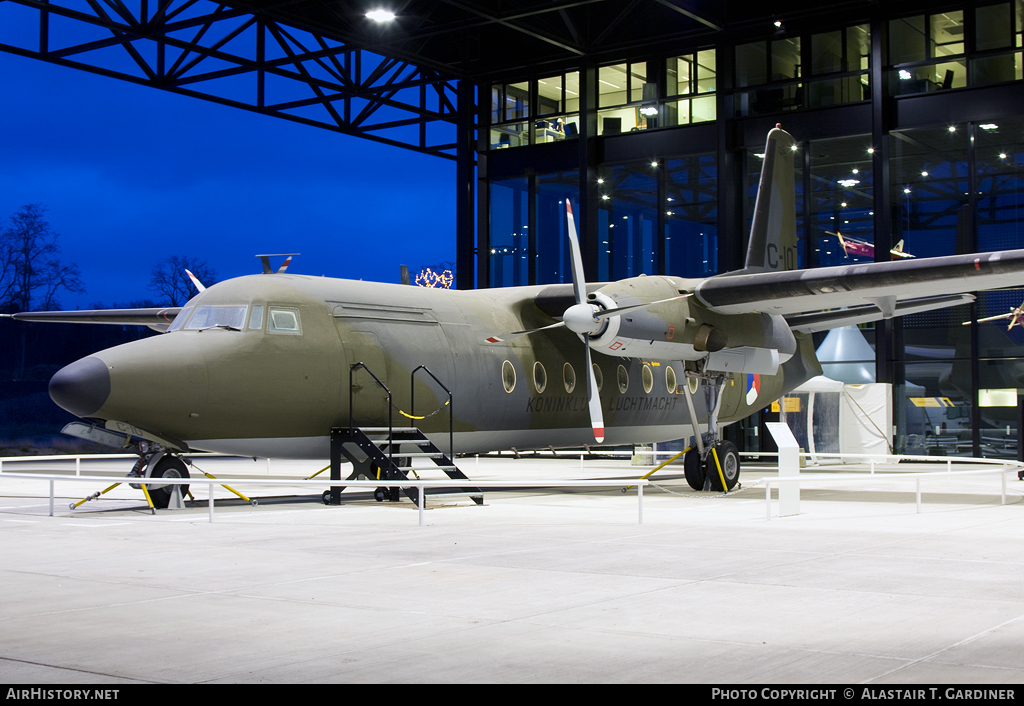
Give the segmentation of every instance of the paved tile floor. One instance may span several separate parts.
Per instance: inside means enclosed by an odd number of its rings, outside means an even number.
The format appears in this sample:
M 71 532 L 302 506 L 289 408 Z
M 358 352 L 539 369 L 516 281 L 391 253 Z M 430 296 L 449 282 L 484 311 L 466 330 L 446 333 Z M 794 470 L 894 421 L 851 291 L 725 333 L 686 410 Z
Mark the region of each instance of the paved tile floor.
M 913 481 L 875 480 L 804 488 L 800 516 L 767 519 L 761 477 L 774 477 L 773 470 L 746 467 L 743 490 L 724 497 L 693 492 L 677 477 L 645 492 L 641 525 L 634 491 L 488 493 L 483 507 L 463 499 L 429 500 L 423 527 L 411 502 L 378 505 L 363 494 L 337 508 L 320 505 L 319 490 L 251 490 L 265 497 L 257 508 L 221 496 L 213 524 L 208 521 L 205 489 L 194 489 L 200 502 L 185 510 L 148 513 L 138 492 L 124 486 L 72 513 L 67 503 L 99 489 L 88 484 L 57 483 L 56 515 L 49 518 L 46 482 L 0 478 L 0 683 L 592 682 L 821 683 L 1020 683 L 1024 621 L 1024 484 L 1010 475 L 1007 504 L 1002 506 L 997 476 L 927 480 L 920 515 L 916 511 Z M 621 462 L 589 463 L 581 472 L 579 460 L 468 460 L 461 465 L 472 478 L 635 477 L 646 470 Z M 251 474 L 260 463 L 220 463 L 217 473 Z M 275 462 L 274 473 L 302 475 L 310 468 Z

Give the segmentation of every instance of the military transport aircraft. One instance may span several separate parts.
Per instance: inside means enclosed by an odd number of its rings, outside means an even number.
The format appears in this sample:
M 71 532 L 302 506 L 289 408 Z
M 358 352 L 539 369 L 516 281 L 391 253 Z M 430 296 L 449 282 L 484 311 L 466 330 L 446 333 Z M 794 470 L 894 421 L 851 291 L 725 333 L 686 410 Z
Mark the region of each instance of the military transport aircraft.
M 683 458 L 687 479 L 695 489 L 733 488 L 740 472 L 736 446 L 719 438 L 720 427 L 746 417 L 821 372 L 810 337 L 811 332 L 972 302 L 972 291 L 1024 285 L 1024 250 L 838 266 L 798 272 L 792 136 L 778 128 L 769 132 L 745 266 L 738 272 L 698 279 L 644 275 L 608 283 L 585 283 L 574 227 L 570 227 L 573 284 L 458 291 L 306 276 L 272 270 L 269 256 L 263 256 L 263 274 L 240 277 L 209 286 L 180 308 L 14 314 L 18 320 L 149 325 L 167 333 L 105 350 L 72 363 L 54 374 L 49 389 L 55 403 L 87 421 L 68 426 L 67 433 L 133 449 L 141 457 L 133 473 L 153 477 L 188 476 L 179 453 L 197 450 L 263 457 L 350 459 L 358 474 L 387 478 L 403 477 L 413 456 L 439 457 L 450 476 L 464 478 L 451 461 L 458 452 L 657 442 L 695 435 L 695 447 Z M 325 501 L 340 502 L 340 489 L 325 492 Z M 153 497 L 166 505 L 169 493 Z

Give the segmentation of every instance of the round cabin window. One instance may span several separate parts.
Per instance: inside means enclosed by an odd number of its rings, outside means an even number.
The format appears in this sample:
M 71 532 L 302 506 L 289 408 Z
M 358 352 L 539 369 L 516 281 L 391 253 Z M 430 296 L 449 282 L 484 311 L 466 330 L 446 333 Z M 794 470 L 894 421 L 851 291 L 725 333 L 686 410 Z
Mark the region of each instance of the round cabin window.
M 507 393 L 511 393 L 514 389 L 516 384 L 516 375 L 514 367 L 510 361 L 504 360 L 502 367 L 502 380 L 504 388 Z
M 669 365 L 666 368 L 666 387 L 669 394 L 676 394 L 677 380 L 673 366 Z
M 625 367 L 620 364 L 617 369 L 617 378 L 618 388 L 620 393 L 626 393 L 628 389 L 629 383 L 628 373 Z
M 645 393 L 649 394 L 652 391 L 654 383 L 654 377 L 650 365 L 644 364 L 642 368 L 642 382 Z
M 533 372 L 535 387 L 538 394 L 543 393 L 546 388 L 547 382 L 547 377 L 546 370 L 542 363 L 538 361 L 534 363 Z
M 572 393 L 576 385 L 576 378 L 574 370 L 570 363 L 565 363 L 563 367 L 563 381 L 564 387 L 567 393 Z
M 592 365 L 592 367 L 594 373 L 596 385 L 599 392 L 603 389 L 603 374 L 601 369 L 596 363 Z

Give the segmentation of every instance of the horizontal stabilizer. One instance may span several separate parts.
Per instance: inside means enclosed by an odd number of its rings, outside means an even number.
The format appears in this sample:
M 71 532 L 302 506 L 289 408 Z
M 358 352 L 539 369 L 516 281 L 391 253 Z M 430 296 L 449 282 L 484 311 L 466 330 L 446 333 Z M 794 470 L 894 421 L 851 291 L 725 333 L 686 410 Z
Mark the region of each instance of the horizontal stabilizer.
M 999 252 L 846 265 L 802 270 L 715 276 L 702 282 L 695 288 L 696 298 L 714 312 L 726 314 L 763 313 L 788 316 L 808 312 L 870 305 L 884 311 L 899 301 L 993 289 L 1024 286 L 1024 249 Z
M 794 332 L 810 333 L 880 320 L 885 318 L 881 309 L 875 303 L 850 308 L 786 316 L 786 321 Z M 901 316 L 944 308 L 973 302 L 976 298 L 970 294 L 961 294 L 900 301 L 895 306 L 894 316 Z

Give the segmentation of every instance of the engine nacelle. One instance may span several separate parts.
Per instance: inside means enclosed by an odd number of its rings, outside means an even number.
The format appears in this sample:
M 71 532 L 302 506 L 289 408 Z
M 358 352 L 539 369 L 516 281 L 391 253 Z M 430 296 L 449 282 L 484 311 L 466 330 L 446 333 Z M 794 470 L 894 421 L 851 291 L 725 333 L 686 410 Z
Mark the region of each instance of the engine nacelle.
M 774 375 L 781 364 L 780 352 L 776 349 L 759 348 L 746 346 L 735 348 L 729 348 L 708 354 L 705 369 L 709 371 L 731 373 L 751 373 L 765 375 Z

